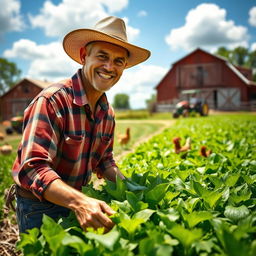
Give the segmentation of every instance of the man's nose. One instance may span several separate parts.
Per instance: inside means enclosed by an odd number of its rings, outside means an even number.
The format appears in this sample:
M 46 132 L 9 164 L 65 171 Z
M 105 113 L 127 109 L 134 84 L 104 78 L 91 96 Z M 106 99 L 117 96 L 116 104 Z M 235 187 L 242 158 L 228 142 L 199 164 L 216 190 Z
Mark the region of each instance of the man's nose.
M 105 69 L 109 71 L 113 70 L 114 66 L 114 64 L 112 60 L 107 60 L 109 61 L 105 62 L 104 67 L 107 68 Z

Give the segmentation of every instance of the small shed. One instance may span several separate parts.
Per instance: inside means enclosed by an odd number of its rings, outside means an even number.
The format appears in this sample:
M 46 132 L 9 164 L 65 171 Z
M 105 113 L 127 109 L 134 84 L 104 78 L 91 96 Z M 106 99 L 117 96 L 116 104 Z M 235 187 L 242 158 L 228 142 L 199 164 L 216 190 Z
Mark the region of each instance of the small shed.
M 247 68 L 239 67 L 233 65 L 223 57 L 217 56 L 198 48 L 186 56 L 174 63 L 171 68 L 156 87 L 157 93 L 157 108 L 159 111 L 164 110 L 171 110 L 178 101 L 186 99 L 193 92 L 192 97 L 197 97 L 206 99 L 211 109 L 222 110 L 236 110 L 249 109 L 253 106 L 256 107 L 256 83 L 252 81 L 252 70 Z
M 50 82 L 37 80 L 26 78 L 22 80 L 0 97 L 0 107 L 1 113 L 0 113 L 2 121 L 3 120 L 10 120 L 13 116 L 22 115 L 25 109 L 37 94 L 43 90 L 45 88 L 51 84 Z

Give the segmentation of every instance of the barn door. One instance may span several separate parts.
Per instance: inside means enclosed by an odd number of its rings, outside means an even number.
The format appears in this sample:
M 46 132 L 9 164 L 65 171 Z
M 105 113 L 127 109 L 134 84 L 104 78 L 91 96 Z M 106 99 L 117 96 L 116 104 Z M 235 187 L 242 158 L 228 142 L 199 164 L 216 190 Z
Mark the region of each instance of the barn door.
M 240 108 L 240 90 L 237 88 L 223 88 L 217 90 L 217 108 L 220 109 L 231 110 L 235 110 Z

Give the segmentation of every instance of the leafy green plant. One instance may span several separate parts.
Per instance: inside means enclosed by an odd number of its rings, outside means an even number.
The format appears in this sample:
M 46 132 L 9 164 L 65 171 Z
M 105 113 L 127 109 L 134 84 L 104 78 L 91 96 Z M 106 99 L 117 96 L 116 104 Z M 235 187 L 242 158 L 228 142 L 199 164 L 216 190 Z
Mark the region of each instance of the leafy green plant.
M 101 230 L 85 232 L 81 230 L 76 221 L 74 215 L 57 223 L 45 216 L 40 230 L 34 229 L 23 235 L 17 247 L 27 255 L 117 255 L 130 256 L 134 255 L 183 256 L 205 256 L 209 255 L 220 256 L 256 256 L 256 203 L 256 149 L 256 124 L 254 115 L 231 115 L 229 116 L 210 116 L 206 118 L 191 118 L 181 119 L 172 127 L 138 147 L 134 153 L 127 156 L 120 166 L 125 174 L 129 178 L 123 181 L 117 178 L 117 183 L 107 182 L 103 185 L 101 190 L 96 190 L 91 186 L 85 187 L 83 191 L 88 195 L 107 201 L 116 212 L 111 218 L 117 224 L 109 233 L 103 234 Z M 175 135 L 184 138 L 190 137 L 192 141 L 192 149 L 184 154 L 174 154 L 172 139 Z M 201 145 L 205 145 L 213 151 L 209 157 L 204 157 L 199 154 Z

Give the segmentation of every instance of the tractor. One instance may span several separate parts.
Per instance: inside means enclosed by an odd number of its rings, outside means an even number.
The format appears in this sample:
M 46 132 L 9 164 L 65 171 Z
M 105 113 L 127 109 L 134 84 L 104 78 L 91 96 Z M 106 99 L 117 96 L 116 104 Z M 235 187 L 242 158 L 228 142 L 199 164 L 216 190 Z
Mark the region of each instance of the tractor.
M 18 132 L 16 133 L 20 134 L 22 133 L 23 117 L 24 116 L 14 116 L 16 117 L 12 117 L 10 121 L 10 126 L 6 128 L 6 134 L 13 134 L 13 132 Z
M 198 97 L 197 92 L 198 94 L 199 90 L 191 90 L 187 91 L 183 91 L 182 94 L 187 96 L 187 100 L 182 100 L 176 104 L 175 108 L 173 112 L 173 118 L 178 118 L 181 116 L 186 117 L 191 116 L 195 116 L 199 114 L 201 116 L 207 116 L 209 113 L 209 106 L 206 101 L 205 99 Z

